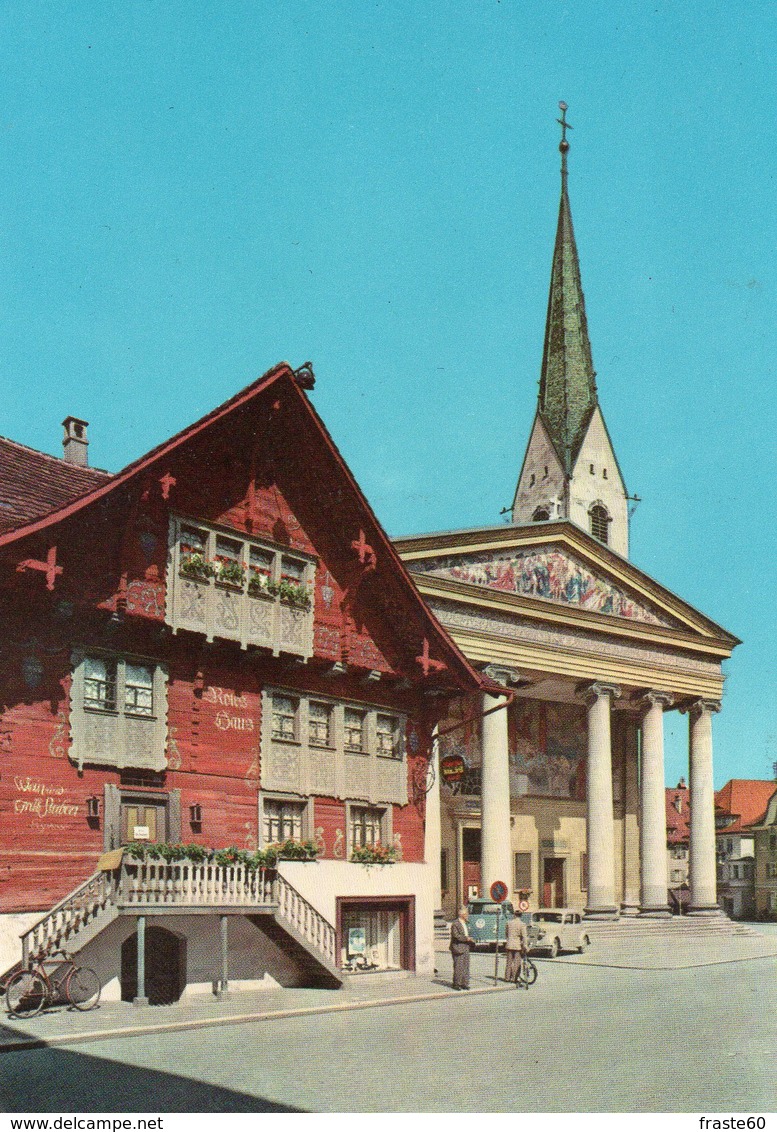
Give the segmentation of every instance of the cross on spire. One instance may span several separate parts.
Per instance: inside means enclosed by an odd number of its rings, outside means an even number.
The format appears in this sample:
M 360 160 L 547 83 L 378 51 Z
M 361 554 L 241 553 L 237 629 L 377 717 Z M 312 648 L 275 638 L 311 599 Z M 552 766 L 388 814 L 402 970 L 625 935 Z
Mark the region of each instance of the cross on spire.
M 568 107 L 565 102 L 560 101 L 559 105 L 562 115 L 561 119 L 557 119 L 558 124 L 562 127 L 562 136 L 559 148 L 563 155 L 569 150 L 569 144 L 566 139 L 566 130 L 574 128 L 566 120 L 566 114 Z

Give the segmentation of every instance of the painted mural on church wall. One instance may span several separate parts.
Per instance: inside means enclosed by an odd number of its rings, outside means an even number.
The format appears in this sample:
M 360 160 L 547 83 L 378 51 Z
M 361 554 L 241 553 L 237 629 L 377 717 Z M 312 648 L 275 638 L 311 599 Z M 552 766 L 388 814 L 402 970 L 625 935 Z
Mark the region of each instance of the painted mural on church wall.
M 587 735 L 585 710 L 583 706 L 519 699 L 509 711 L 508 722 L 511 797 L 530 795 L 585 800 Z M 477 699 L 462 698 L 452 703 L 447 719 L 440 724 L 439 754 L 441 758 L 456 754 L 463 758 L 467 769 L 463 781 L 457 787 L 458 793 L 480 795 L 481 735 L 480 706 Z
M 508 730 L 511 797 L 551 797 L 582 801 L 586 798 L 587 747 L 587 714 L 584 705 L 547 702 L 519 698 L 508 711 Z M 456 700 L 450 705 L 447 718 L 439 724 L 439 754 L 441 759 L 449 755 L 462 756 L 466 769 L 464 778 L 453 787 L 457 794 L 476 796 L 481 794 L 482 731 L 480 702 L 477 697 Z M 613 800 L 618 804 L 622 799 L 623 754 L 620 743 L 614 741 L 612 753 Z
M 510 718 L 510 749 L 511 777 L 516 779 L 519 794 L 585 800 L 587 729 L 585 708 L 574 705 L 526 700 L 518 700 L 515 705 Z
M 580 561 L 554 547 L 537 547 L 525 550 L 509 549 L 501 552 L 491 551 L 467 557 L 453 556 L 413 564 L 413 571 L 428 573 L 492 589 L 576 605 L 591 611 L 653 624 L 669 625 L 670 621 L 645 603 L 637 602 L 608 579 L 597 576 Z

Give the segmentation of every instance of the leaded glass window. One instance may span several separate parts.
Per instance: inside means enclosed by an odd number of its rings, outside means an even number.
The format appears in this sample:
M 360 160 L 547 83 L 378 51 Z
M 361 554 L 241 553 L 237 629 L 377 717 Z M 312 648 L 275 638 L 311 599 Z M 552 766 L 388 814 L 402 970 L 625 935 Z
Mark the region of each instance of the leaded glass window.
M 298 701 L 289 696 L 273 695 L 272 700 L 272 738 L 278 740 L 295 741 L 297 737 L 297 723 Z

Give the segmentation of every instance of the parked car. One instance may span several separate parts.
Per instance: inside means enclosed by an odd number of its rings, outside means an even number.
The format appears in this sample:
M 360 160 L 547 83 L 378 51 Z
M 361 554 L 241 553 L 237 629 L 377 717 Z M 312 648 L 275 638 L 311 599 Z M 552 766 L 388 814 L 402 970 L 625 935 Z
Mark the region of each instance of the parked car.
M 590 938 L 583 924 L 582 912 L 570 909 L 539 909 L 531 914 L 531 921 L 528 926 L 527 931 L 531 953 L 546 952 L 554 959 L 561 951 L 576 951 L 583 953 L 590 944 Z
M 468 901 L 469 920 L 468 927 L 470 937 L 475 947 L 487 947 L 495 945 L 497 938 L 497 917 L 499 922 L 499 941 L 504 942 L 506 938 L 506 925 L 508 921 L 513 919 L 516 915 L 513 905 L 510 901 L 505 901 L 500 905 L 483 897 Z

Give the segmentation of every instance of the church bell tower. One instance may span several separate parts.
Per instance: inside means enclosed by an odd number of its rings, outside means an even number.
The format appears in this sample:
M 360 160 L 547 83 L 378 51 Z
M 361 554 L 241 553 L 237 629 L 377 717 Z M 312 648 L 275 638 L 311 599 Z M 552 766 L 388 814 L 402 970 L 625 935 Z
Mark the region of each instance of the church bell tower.
M 553 259 L 537 411 L 514 498 L 511 521 L 516 524 L 567 518 L 622 555 L 628 558 L 628 496 L 598 400 L 579 265 L 568 194 L 567 137 L 566 104 L 561 103 L 561 196 Z

